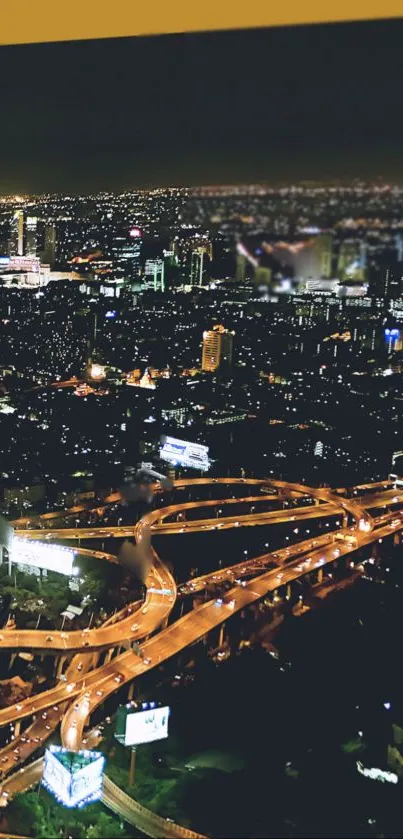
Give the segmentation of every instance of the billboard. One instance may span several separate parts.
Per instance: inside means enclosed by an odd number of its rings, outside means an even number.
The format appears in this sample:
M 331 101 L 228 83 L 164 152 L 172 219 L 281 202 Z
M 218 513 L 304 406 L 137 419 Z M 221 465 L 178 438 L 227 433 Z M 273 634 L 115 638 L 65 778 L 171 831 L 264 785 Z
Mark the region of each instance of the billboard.
M 153 742 L 168 738 L 168 722 L 170 711 L 168 706 L 159 707 L 153 703 L 142 703 L 142 706 L 138 710 L 131 704 L 120 709 L 117 716 L 115 737 L 126 746 L 135 746 Z
M 34 570 L 42 569 L 59 573 L 67 576 L 71 576 L 73 572 L 74 550 L 56 545 L 48 544 L 28 539 L 19 538 L 15 536 L 12 543 L 11 554 L 11 561 L 22 567 L 22 570 L 27 570 L 27 566 Z
M 7 521 L 3 516 L 0 516 L 0 548 L 5 548 L 10 551 L 12 546 L 14 529 Z
M 102 797 L 102 792 L 105 758 L 101 753 L 87 751 L 71 752 L 61 747 L 51 746 L 45 753 L 44 769 L 42 779 L 42 785 L 63 805 L 71 808 L 80 807 L 98 800 Z
M 209 470 L 210 464 L 208 455 L 209 449 L 207 446 L 180 440 L 169 436 L 165 436 L 161 438 L 160 455 L 161 459 L 174 465 L 195 469 L 205 472 Z

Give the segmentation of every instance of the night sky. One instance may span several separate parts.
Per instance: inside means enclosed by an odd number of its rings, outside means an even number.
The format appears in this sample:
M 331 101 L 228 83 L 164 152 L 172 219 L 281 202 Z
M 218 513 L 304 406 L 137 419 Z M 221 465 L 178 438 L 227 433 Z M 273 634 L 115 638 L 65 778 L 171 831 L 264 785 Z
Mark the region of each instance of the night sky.
M 87 191 L 161 185 L 186 185 L 267 181 L 278 183 L 292 179 L 381 176 L 403 180 L 403 21 L 395 21 L 273 29 L 0 48 L 0 83 L 2 115 L 0 121 L 0 193 L 31 191 Z

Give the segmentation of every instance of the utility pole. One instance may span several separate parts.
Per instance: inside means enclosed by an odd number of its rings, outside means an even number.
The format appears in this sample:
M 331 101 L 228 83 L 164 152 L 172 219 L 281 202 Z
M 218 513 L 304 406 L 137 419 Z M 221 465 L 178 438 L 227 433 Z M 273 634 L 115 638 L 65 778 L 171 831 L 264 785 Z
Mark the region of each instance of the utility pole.
M 131 751 L 130 769 L 129 778 L 129 785 L 130 787 L 134 785 L 135 770 L 136 760 L 136 747 L 133 747 Z

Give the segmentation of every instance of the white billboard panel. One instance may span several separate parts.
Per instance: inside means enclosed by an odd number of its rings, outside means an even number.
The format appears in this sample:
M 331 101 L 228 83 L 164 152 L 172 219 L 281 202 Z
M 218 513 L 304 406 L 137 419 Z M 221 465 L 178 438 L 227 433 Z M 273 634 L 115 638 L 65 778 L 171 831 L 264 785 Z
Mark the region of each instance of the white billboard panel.
M 168 721 L 170 710 L 167 706 L 127 714 L 126 722 L 125 746 L 134 746 L 159 740 L 168 738 Z
M 51 746 L 45 753 L 44 771 L 42 778 L 42 785 L 55 796 L 57 800 L 65 806 L 70 808 L 81 807 L 92 802 L 99 800 L 102 796 L 103 779 L 105 762 L 104 756 L 98 752 L 69 752 L 61 747 Z
M 209 449 L 207 446 L 177 439 L 172 437 L 167 436 L 162 438 L 161 442 L 160 455 L 161 459 L 172 464 L 200 470 L 203 471 L 208 471 L 210 464 L 208 455 Z
M 11 561 L 22 566 L 29 566 L 34 569 L 42 569 L 59 573 L 68 576 L 72 576 L 73 564 L 75 555 L 74 550 L 56 545 L 43 543 L 28 539 L 19 538 L 15 536 L 12 543 L 11 556 Z
M 52 751 L 47 749 L 45 753 L 45 757 L 44 770 L 42 779 L 42 783 L 48 790 L 54 794 L 56 798 L 64 803 L 69 802 L 70 792 L 70 782 L 71 778 L 70 773 L 66 767 L 60 762 Z
M 102 795 L 104 765 L 105 761 L 104 757 L 100 754 L 98 759 L 74 773 L 71 780 L 69 807 L 79 806 L 84 801 L 88 802 L 100 799 Z

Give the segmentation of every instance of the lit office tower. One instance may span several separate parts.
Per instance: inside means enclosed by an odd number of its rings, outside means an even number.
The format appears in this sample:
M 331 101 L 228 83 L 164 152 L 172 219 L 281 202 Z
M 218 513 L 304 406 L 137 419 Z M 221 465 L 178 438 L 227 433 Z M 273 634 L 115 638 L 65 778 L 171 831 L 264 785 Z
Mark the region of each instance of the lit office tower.
M 164 260 L 160 258 L 146 260 L 145 269 L 142 287 L 144 290 L 165 291 L 165 267 Z
M 245 255 L 238 253 L 237 252 L 236 257 L 235 282 L 242 284 L 246 281 L 247 264 L 247 260 Z
M 44 239 L 43 264 L 50 265 L 52 269 L 55 263 L 56 243 L 56 230 L 54 226 L 47 225 L 45 228 Z
M 205 252 L 203 248 L 199 248 L 192 251 L 191 255 L 190 272 L 190 284 L 193 285 L 203 286 L 203 272 L 204 256 Z
M 215 372 L 230 368 L 232 361 L 232 357 L 233 337 L 235 333 L 225 329 L 222 325 L 216 325 L 212 330 L 204 331 L 203 336 L 202 361 L 202 370 L 205 372 Z
M 290 247 L 285 253 L 282 261 L 286 261 L 294 269 L 295 277 L 300 280 L 314 280 L 319 281 L 323 279 L 329 279 L 332 275 L 332 257 L 333 241 L 332 234 L 324 233 L 320 233 L 315 238 Z
M 317 255 L 320 279 L 328 279 L 332 277 L 332 265 L 333 243 L 333 237 L 331 233 L 320 233 L 315 240 L 314 248 Z
M 115 279 L 134 280 L 138 279 L 140 274 L 140 263 L 142 236 L 141 231 L 135 227 L 127 231 L 123 231 L 115 235 L 112 242 L 112 262 Z
M 352 240 L 347 240 L 341 244 L 339 253 L 337 271 L 338 279 L 342 282 L 350 281 L 361 282 L 365 281 L 366 275 L 366 248 L 365 243 Z
M 11 225 L 11 236 L 9 248 L 10 254 L 12 256 L 23 256 L 24 252 L 24 214 L 22 210 L 18 210 L 14 213 Z
M 389 354 L 396 352 L 401 352 L 403 348 L 402 334 L 400 330 L 396 328 L 385 328 L 385 341 L 388 353 Z
M 190 236 L 177 237 L 171 242 L 171 247 L 177 259 L 178 264 L 185 273 L 186 277 L 192 285 L 202 285 L 201 278 L 206 274 L 213 258 L 213 250 L 212 243 L 207 235 L 199 234 L 195 234 Z
M 403 290 L 403 267 L 398 263 L 393 267 L 388 267 L 385 272 L 383 286 L 383 296 L 385 300 L 391 301 L 398 300 L 401 298 Z
M 31 257 L 36 257 L 37 252 L 38 232 L 38 220 L 36 217 L 32 217 L 28 216 L 26 219 L 25 232 L 25 255 Z
M 190 284 L 194 286 L 203 286 L 204 282 L 207 278 L 206 276 L 211 257 L 211 245 L 203 245 L 192 250 L 190 258 Z

